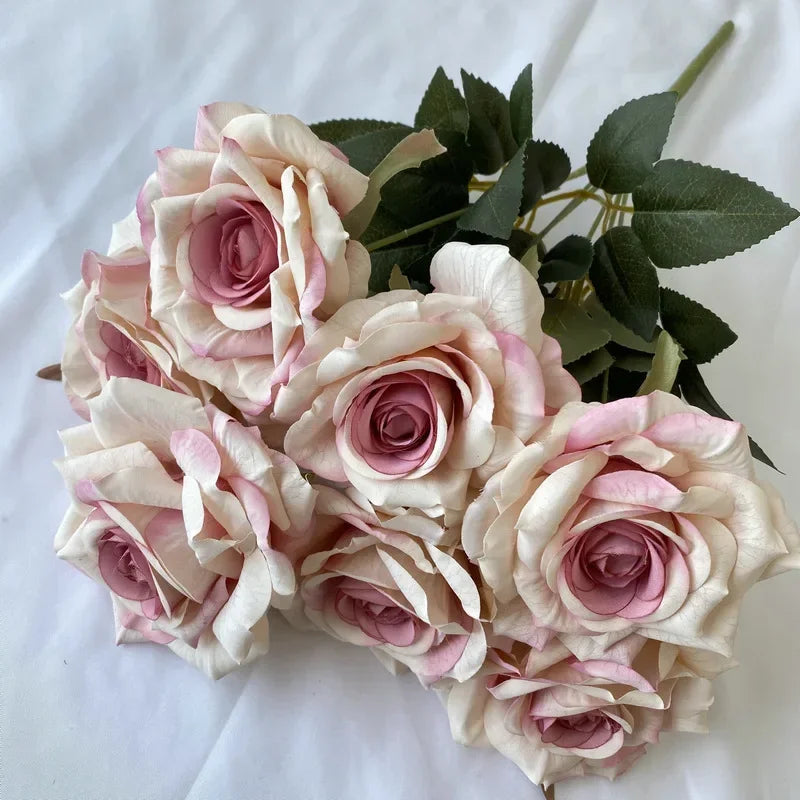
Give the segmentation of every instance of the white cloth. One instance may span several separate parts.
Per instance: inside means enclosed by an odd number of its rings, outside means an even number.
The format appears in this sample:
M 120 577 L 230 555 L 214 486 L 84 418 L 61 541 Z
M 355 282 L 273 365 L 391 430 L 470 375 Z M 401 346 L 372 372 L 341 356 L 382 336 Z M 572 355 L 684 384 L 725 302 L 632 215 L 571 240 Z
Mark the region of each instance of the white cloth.
M 128 213 L 159 146 L 191 144 L 196 106 L 218 99 L 237 99 L 313 121 L 353 115 L 409 121 L 435 67 L 441 63 L 453 77 L 461 66 L 507 90 L 523 64 L 534 61 L 536 134 L 563 144 L 578 167 L 589 138 L 606 113 L 626 99 L 666 88 L 721 22 L 731 16 L 737 25 L 736 37 L 679 108 L 667 152 L 741 172 L 800 206 L 800 162 L 797 157 L 800 8 L 795 0 L 693 0 L 692 4 L 647 0 L 489 2 L 485 0 L 290 2 L 144 0 L 128 3 L 34 0 L 5 6 L 0 36 L 0 193 L 0 331 L 2 374 L 0 621 L 1 684 L 0 797 L 9 800 L 309 800 L 539 797 L 514 765 L 493 752 L 466 749 L 452 743 L 439 701 L 408 677 L 393 679 L 367 652 L 275 624 L 272 652 L 262 662 L 215 684 L 158 646 L 114 647 L 110 602 L 103 590 L 54 557 L 50 543 L 68 499 L 50 462 L 61 453 L 55 430 L 76 423 L 58 384 L 37 381 L 34 370 L 59 358 L 67 316 L 57 295 L 77 281 L 82 249 L 105 247 L 112 222 Z M 711 736 L 670 735 L 620 781 L 578 780 L 558 785 L 558 800 L 800 798 L 797 761 L 800 724 L 800 579 L 786 575 L 756 588 L 744 604 L 737 653 L 742 666 L 718 680 Z M 662 279 L 712 307 L 740 334 L 740 341 L 706 371 L 710 385 L 729 413 L 743 421 L 789 477 L 772 476 L 799 516 L 800 438 L 800 338 L 798 330 L 800 222 L 752 251 L 701 267 L 662 273 Z

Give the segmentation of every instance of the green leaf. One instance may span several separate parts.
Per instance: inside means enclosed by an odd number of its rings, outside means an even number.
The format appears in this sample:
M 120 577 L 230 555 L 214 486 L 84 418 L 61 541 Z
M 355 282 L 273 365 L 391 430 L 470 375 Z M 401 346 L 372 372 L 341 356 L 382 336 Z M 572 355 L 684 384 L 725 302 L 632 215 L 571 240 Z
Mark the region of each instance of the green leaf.
M 382 186 L 398 173 L 410 168 L 417 167 L 424 161 L 445 152 L 445 148 L 439 143 L 433 131 L 428 128 L 422 131 L 410 133 L 394 146 L 371 172 L 366 194 L 359 204 L 347 214 L 343 221 L 345 228 L 354 239 L 359 237 L 367 228 L 380 202 L 380 193 Z
M 671 392 L 676 380 L 680 363 L 685 357 L 680 346 L 666 331 L 662 331 L 659 336 L 651 367 L 644 381 L 638 391 L 637 396 L 645 395 L 657 390 Z
M 405 223 L 406 228 L 467 206 L 469 202 L 468 182 L 472 174 L 472 162 L 463 135 L 446 130 L 437 133 L 437 138 L 447 148 L 447 152 L 426 161 L 417 168 L 404 171 L 393 178 L 381 188 L 382 204 Z
M 594 257 L 590 270 L 590 278 L 600 301 L 613 317 L 637 334 L 647 340 L 652 338 L 658 318 L 659 304 L 659 291 L 656 270 L 650 262 L 642 244 L 629 227 L 614 227 L 594 243 Z
M 321 139 L 334 144 L 338 144 L 348 139 L 381 130 L 401 126 L 401 123 L 367 119 L 338 119 L 315 123 L 310 125 L 311 130 Z
M 525 176 L 524 188 L 520 214 L 526 213 L 545 193 L 553 191 L 563 183 L 570 173 L 571 167 L 570 160 L 563 148 L 551 142 L 540 140 L 526 142 Z
M 701 304 L 669 288 L 662 287 L 660 313 L 663 327 L 680 343 L 689 358 L 697 364 L 710 361 L 739 338 L 722 319 Z
M 532 136 L 533 120 L 533 99 L 532 64 L 528 64 L 522 71 L 514 83 L 509 98 L 511 124 L 514 136 L 518 145 L 522 146 Z
M 339 142 L 338 146 L 349 159 L 351 166 L 365 174 L 370 174 L 373 170 L 396 145 L 413 131 L 409 126 L 398 125 L 365 133 Z
M 368 227 L 361 236 L 359 240 L 365 245 L 398 233 L 408 227 L 404 222 L 391 212 L 382 204 L 380 204 L 373 217 Z M 404 240 L 403 245 L 414 244 L 419 244 L 425 237 L 422 233 L 408 240 Z
M 616 362 L 608 371 L 608 383 L 604 386 L 606 372 L 581 386 L 583 402 L 607 402 L 623 398 L 635 396 L 641 384 L 642 378 L 641 374 L 616 368 Z
M 632 225 L 653 262 L 659 267 L 672 268 L 708 262 L 746 249 L 779 230 L 797 217 L 799 212 L 757 184 L 731 172 L 682 160 L 664 160 L 655 165 L 652 175 L 633 191 L 634 211 Z
M 546 254 L 541 264 L 538 279 L 542 283 L 576 280 L 585 276 L 591 264 L 593 257 L 593 247 L 591 241 L 583 236 L 572 235 L 567 237 L 552 247 Z
M 603 346 L 573 362 L 567 366 L 567 369 L 577 382 L 582 385 L 599 375 L 614 364 L 614 358 Z
M 578 306 L 565 300 L 553 298 L 546 298 L 542 324 L 543 331 L 557 340 L 562 348 L 562 363 L 568 364 L 604 346 L 609 340 L 609 334 Z
M 369 283 L 369 293 L 373 294 L 389 290 L 390 277 L 395 266 L 399 267 L 404 274 L 410 266 L 430 252 L 430 248 L 426 245 L 413 245 L 374 251 L 371 255 L 371 271 Z
M 407 170 L 397 175 L 381 188 L 382 205 L 404 223 L 402 227 L 410 227 L 467 206 L 469 202 L 469 194 L 466 182 L 458 183 L 432 176 L 424 169 L 424 163 L 420 168 Z M 440 156 L 430 160 L 436 161 Z
M 646 373 L 650 371 L 653 359 L 651 355 L 647 355 L 634 353 L 627 353 L 616 358 L 613 365 L 628 372 L 642 372 Z
M 462 70 L 461 75 L 469 118 L 467 138 L 476 171 L 481 174 L 493 174 L 509 159 L 513 156 L 518 147 L 512 129 L 509 102 L 501 92 L 490 84 Z
M 630 192 L 647 178 L 652 170 L 654 162 L 659 159 L 667 138 L 677 101 L 677 95 L 673 91 L 642 97 L 628 102 L 608 115 L 589 144 L 587 155 L 587 174 L 592 184 L 614 194 Z
M 456 131 L 466 135 L 468 127 L 468 116 L 466 102 L 454 83 L 445 73 L 441 65 L 436 71 L 423 97 L 415 117 L 414 124 L 417 129 L 428 127 L 437 131 L 442 130 Z
M 645 353 L 654 353 L 656 345 L 655 337 L 649 341 L 639 336 L 616 320 L 604 308 L 595 294 L 591 294 L 583 303 L 584 309 L 604 328 L 609 332 L 612 341 L 619 345 Z
M 508 238 L 508 246 L 509 252 L 515 259 L 520 260 L 530 249 L 536 245 L 536 239 L 535 235 L 526 231 L 521 228 L 514 228 Z
M 720 406 L 710 392 L 697 366 L 693 363 L 686 361 L 680 367 L 678 377 L 678 384 L 684 399 L 690 404 L 705 411 L 715 417 L 731 421 L 733 420 Z M 749 436 L 750 447 L 752 456 L 776 471 L 781 472 L 757 443 Z
M 518 215 L 522 193 L 522 187 L 524 168 L 525 148 L 521 147 L 505 167 L 496 183 L 477 200 L 458 220 L 457 225 L 459 229 L 478 232 L 500 239 L 508 239 Z

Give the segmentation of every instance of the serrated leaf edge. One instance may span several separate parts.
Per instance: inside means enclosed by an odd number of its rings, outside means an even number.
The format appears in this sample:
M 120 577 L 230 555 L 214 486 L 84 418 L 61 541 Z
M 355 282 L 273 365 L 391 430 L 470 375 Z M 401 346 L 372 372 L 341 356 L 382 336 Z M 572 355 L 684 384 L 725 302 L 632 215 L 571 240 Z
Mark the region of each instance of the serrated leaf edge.
M 670 293 L 678 296 L 692 306 L 697 306 L 701 308 L 713 318 L 733 336 L 733 340 L 708 358 L 701 360 L 692 360 L 698 364 L 703 364 L 708 363 L 738 340 L 738 336 L 725 321 L 721 318 L 713 311 L 698 301 L 695 300 L 670 287 L 661 286 L 660 291 L 661 295 Z M 664 323 L 663 314 L 663 302 L 660 303 L 660 314 L 662 325 L 670 334 L 673 338 L 677 338 L 669 330 Z M 686 345 L 681 345 L 686 351 Z
M 563 365 L 571 364 L 589 354 L 605 346 L 611 339 L 610 333 L 601 325 L 594 320 L 588 313 L 578 306 L 574 307 L 583 313 L 598 327 L 599 331 L 606 335 L 607 338 L 601 343 L 596 346 L 581 351 L 580 354 L 566 362 L 562 361 Z M 551 334 L 547 333 L 559 343 L 559 346 L 562 350 L 562 359 L 563 357 L 563 349 L 558 339 Z
M 466 124 L 463 130 L 455 128 L 453 130 L 466 136 L 469 126 L 469 111 L 465 99 L 453 80 L 447 74 L 441 64 L 434 73 L 424 93 L 414 118 L 414 128 L 426 127 L 430 127 L 429 123 L 419 121 L 419 116 L 420 110 L 428 97 L 432 89 L 434 81 L 439 74 L 439 72 L 447 83 L 449 88 L 458 93 L 464 105 L 465 119 Z M 449 128 L 442 128 L 445 130 L 452 130 Z M 448 112 L 451 110 L 448 103 Z
M 730 175 L 741 179 L 757 187 L 776 200 L 791 213 L 791 218 L 773 232 L 765 235 L 756 241 L 747 246 L 713 258 L 693 263 L 670 266 L 661 266 L 652 261 L 658 269 L 680 269 L 693 266 L 698 266 L 727 258 L 738 253 L 746 252 L 785 228 L 800 216 L 800 212 L 780 197 L 756 182 L 738 173 L 723 168 L 706 165 L 686 159 L 660 159 L 654 166 L 666 162 L 670 162 L 690 164 Z M 636 214 L 651 213 L 634 210 L 631 219 L 631 227 L 635 230 L 635 222 Z M 632 191 L 632 199 L 635 210 L 636 204 L 635 195 L 641 184 Z M 678 213 L 673 211 L 668 213 Z
M 632 99 L 626 102 L 609 112 L 603 120 L 590 141 L 586 151 L 587 174 L 588 175 L 590 159 L 590 152 L 594 143 L 597 139 L 611 116 L 625 108 L 646 98 L 667 94 L 672 94 L 676 95 L 676 105 L 677 103 L 677 92 L 658 92 L 640 96 Z M 673 109 L 673 114 L 669 124 L 662 149 L 668 138 L 671 127 L 674 120 L 675 109 Z M 595 183 L 589 175 L 591 182 L 602 189 L 602 182 Z M 626 189 L 625 192 L 631 192 L 633 189 Z M 648 179 L 644 178 L 642 182 Z M 621 193 L 616 191 L 612 193 Z M 659 163 L 658 161 L 653 163 Z
M 373 131 L 368 131 L 348 137 L 348 139 L 357 136 L 364 135 L 375 131 L 403 125 L 403 123 L 397 122 L 391 122 L 383 120 L 377 120 L 369 118 L 351 117 L 339 118 L 314 122 L 309 124 L 309 128 L 316 134 L 315 127 L 326 125 L 343 124 L 357 122 L 379 123 L 381 127 L 373 129 Z

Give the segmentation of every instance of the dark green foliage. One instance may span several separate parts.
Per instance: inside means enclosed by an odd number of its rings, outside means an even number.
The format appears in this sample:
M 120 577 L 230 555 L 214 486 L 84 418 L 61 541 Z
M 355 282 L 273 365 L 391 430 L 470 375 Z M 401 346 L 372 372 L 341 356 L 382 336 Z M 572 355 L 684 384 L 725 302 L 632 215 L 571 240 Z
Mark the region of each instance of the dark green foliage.
M 587 175 L 594 185 L 612 194 L 629 193 L 651 173 L 654 162 L 659 159 L 668 135 L 678 96 L 673 91 L 645 96 L 628 102 L 611 113 L 604 121 L 590 143 L 587 153 Z
M 594 244 L 594 257 L 590 270 L 590 277 L 598 297 L 605 308 L 613 317 L 638 335 L 649 341 L 653 336 L 659 313 L 659 291 L 657 274 L 642 245 L 632 230 L 626 227 L 615 227 L 605 234 Z

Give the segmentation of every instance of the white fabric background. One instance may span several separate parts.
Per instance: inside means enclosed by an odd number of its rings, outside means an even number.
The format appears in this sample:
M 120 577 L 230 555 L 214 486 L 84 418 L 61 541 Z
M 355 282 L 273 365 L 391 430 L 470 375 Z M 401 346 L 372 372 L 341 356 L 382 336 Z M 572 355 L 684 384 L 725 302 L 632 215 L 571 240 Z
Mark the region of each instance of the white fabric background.
M 564 144 L 578 166 L 591 133 L 607 112 L 629 98 L 665 88 L 724 19 L 735 18 L 736 38 L 678 110 L 667 152 L 742 172 L 800 206 L 800 47 L 800 4 L 795 0 L 636 0 L 491 2 L 487 0 L 378 2 L 367 0 L 252 2 L 37 0 L 0 4 L 0 340 L 2 347 L 0 526 L 2 533 L 0 798 L 8 800 L 240 800 L 540 797 L 513 764 L 488 751 L 468 750 L 452 743 L 439 701 L 408 678 L 394 679 L 366 652 L 275 624 L 272 653 L 261 663 L 214 684 L 157 646 L 114 648 L 110 605 L 104 591 L 53 557 L 50 543 L 67 500 L 51 461 L 61 453 L 55 430 L 76 423 L 58 386 L 34 379 L 35 368 L 58 360 L 67 317 L 57 295 L 76 281 L 83 248 L 104 249 L 112 222 L 126 214 L 159 146 L 190 144 L 196 105 L 218 99 L 238 99 L 312 120 L 360 115 L 409 121 L 434 69 L 440 63 L 455 77 L 461 65 L 507 90 L 522 65 L 534 61 L 536 133 Z M 613 785 L 599 779 L 560 784 L 558 799 L 798 798 L 797 765 L 800 744 L 800 579 L 786 575 L 754 589 L 743 611 L 737 649 L 741 667 L 719 679 L 710 737 L 668 736 L 633 771 Z M 775 478 L 798 516 L 800 345 L 798 331 L 800 223 L 753 251 L 702 267 L 661 275 L 712 307 L 741 335 L 738 343 L 706 371 L 709 383 L 731 414 L 743 420 L 788 476 Z

